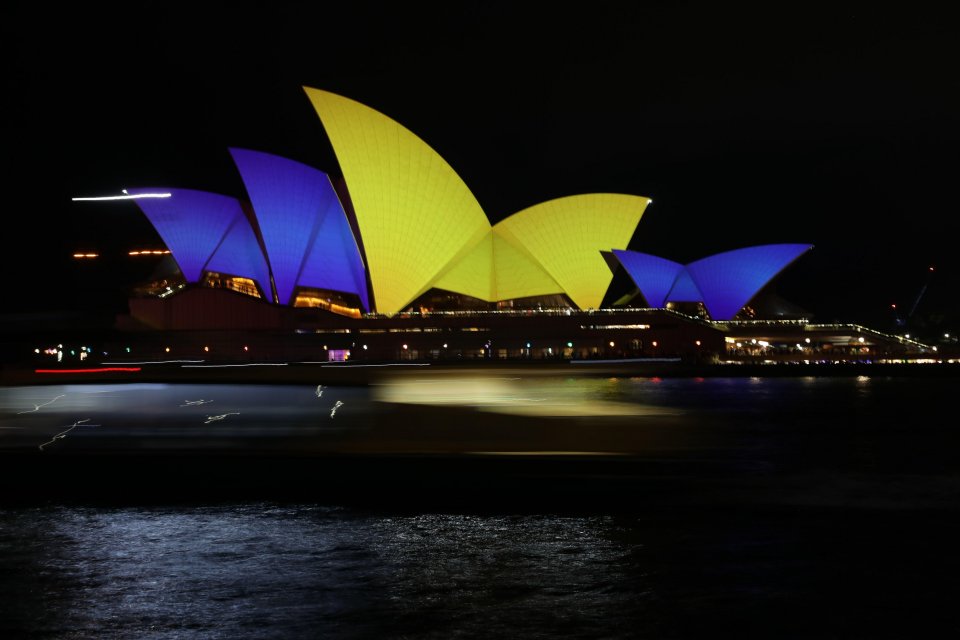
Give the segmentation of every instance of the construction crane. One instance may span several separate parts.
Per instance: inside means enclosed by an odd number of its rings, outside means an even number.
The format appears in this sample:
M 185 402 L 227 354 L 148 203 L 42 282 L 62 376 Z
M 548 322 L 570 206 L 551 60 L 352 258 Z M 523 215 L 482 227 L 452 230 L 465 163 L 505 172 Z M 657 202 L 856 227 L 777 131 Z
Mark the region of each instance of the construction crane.
M 934 266 L 930 266 L 928 269 L 928 276 L 915 299 L 907 316 L 906 321 L 909 322 L 913 315 L 921 299 L 925 293 L 935 270 Z
M 935 271 L 935 266 L 929 266 L 927 272 L 927 277 L 905 317 L 901 318 L 896 312 L 897 307 L 895 303 L 890 306 L 895 311 L 895 322 L 897 326 L 906 326 L 912 318 L 920 302 L 926 291 Z

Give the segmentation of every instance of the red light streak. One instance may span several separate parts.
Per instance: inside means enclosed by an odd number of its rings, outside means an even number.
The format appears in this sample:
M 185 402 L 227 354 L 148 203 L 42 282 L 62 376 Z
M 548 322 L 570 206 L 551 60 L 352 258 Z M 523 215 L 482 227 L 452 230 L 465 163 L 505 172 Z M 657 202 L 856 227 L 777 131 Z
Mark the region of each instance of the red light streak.
M 34 373 L 90 373 L 113 372 L 137 372 L 141 371 L 141 367 L 108 367 L 106 368 L 80 369 L 36 369 Z

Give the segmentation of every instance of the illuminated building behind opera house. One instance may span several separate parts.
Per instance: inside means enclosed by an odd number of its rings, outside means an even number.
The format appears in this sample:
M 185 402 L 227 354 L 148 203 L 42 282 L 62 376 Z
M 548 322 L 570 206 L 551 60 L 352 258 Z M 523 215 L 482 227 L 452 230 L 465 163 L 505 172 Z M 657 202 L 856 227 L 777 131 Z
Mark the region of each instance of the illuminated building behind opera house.
M 336 154 L 342 177 L 260 150 L 233 148 L 229 151 L 247 192 L 241 196 L 155 185 L 127 189 L 165 244 L 175 268 L 139 288 L 118 326 L 141 337 L 147 351 L 211 352 L 226 360 L 264 357 L 324 360 L 572 359 L 673 358 L 702 361 L 731 356 L 772 358 L 781 341 L 794 356 L 820 348 L 846 353 L 880 348 L 879 333 L 860 328 L 817 330 L 801 312 L 785 308 L 761 310 L 759 292 L 781 271 L 812 248 L 807 244 L 772 244 L 727 251 L 686 264 L 626 249 L 651 199 L 636 194 L 588 193 L 547 200 L 491 224 L 479 202 L 450 165 L 415 134 L 372 108 L 333 93 L 305 87 Z M 609 298 L 615 273 L 631 290 L 615 300 Z

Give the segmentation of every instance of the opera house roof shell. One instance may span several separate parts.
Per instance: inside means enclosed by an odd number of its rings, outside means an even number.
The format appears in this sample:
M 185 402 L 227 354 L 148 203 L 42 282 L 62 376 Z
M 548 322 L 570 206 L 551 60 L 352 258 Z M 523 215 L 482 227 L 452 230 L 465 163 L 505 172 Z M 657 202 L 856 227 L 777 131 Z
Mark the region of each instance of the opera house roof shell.
M 246 199 L 187 189 L 165 189 L 171 197 L 136 200 L 138 205 L 159 233 L 188 282 L 199 282 L 206 271 L 252 279 L 270 302 L 292 305 L 300 287 L 356 294 L 364 310 L 392 314 L 405 310 L 429 289 L 440 289 L 491 302 L 561 294 L 582 309 L 598 308 L 614 276 L 603 255 L 612 253 L 630 274 L 651 306 L 661 306 L 669 300 L 701 300 L 714 317 L 732 316 L 765 283 L 809 245 L 771 245 L 722 254 L 685 266 L 660 258 L 625 250 L 651 199 L 642 196 L 614 193 L 589 193 L 551 199 L 518 212 L 493 225 L 467 185 L 438 153 L 405 127 L 368 106 L 330 92 L 303 87 L 333 146 L 348 194 L 338 193 L 326 173 L 296 161 L 256 150 L 233 148 L 229 150 L 246 190 Z M 129 194 L 156 192 L 158 188 L 128 189 Z
M 771 244 L 743 248 L 716 254 L 685 265 L 652 255 L 628 250 L 612 250 L 614 255 L 627 272 L 651 307 L 663 307 L 670 302 L 702 302 L 713 320 L 730 320 L 776 275 L 813 247 L 808 244 Z

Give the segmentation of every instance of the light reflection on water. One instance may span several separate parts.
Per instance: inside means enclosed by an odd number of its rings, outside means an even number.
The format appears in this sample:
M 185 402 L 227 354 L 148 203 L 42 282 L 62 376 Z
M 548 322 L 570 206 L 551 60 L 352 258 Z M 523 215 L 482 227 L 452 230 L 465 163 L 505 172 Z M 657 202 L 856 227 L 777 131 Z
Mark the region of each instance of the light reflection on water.
M 305 419 L 316 424 L 329 417 L 337 400 L 346 407 L 335 415 L 340 420 L 369 413 L 371 400 L 414 405 L 444 405 L 505 414 L 578 417 L 603 416 L 643 417 L 705 413 L 762 413 L 772 415 L 796 410 L 810 414 L 817 407 L 839 407 L 842 412 L 857 403 L 858 409 L 881 416 L 892 395 L 902 396 L 905 406 L 920 398 L 927 402 L 936 400 L 935 390 L 947 387 L 951 380 L 898 379 L 865 377 L 816 378 L 808 377 L 694 378 L 478 375 L 461 372 L 438 375 L 396 375 L 368 388 L 346 386 L 330 387 L 320 397 L 314 385 L 230 385 L 156 384 L 62 385 L 0 388 L 0 423 L 19 426 L 22 415 L 39 421 L 48 415 L 67 416 L 67 425 L 94 412 L 122 411 L 159 421 L 171 421 L 199 412 L 205 420 L 207 415 L 242 414 L 243 420 L 222 421 L 224 426 L 254 421 L 291 424 Z M 340 425 L 326 420 L 329 429 Z
M 794 399 L 799 396 L 840 401 L 872 395 L 872 390 L 879 386 L 890 386 L 888 381 L 880 381 L 864 376 L 853 378 L 738 378 L 639 378 L 562 376 L 556 377 L 507 377 L 491 375 L 462 374 L 438 376 L 400 376 L 373 386 L 373 399 L 404 404 L 466 406 L 488 411 L 526 415 L 560 416 L 564 415 L 595 416 L 619 415 L 628 416 L 676 415 L 693 411 L 765 411 L 775 411 L 784 398 Z M 898 387 L 908 383 L 900 381 Z
M 960 567 L 954 548 L 960 524 L 955 516 L 831 511 L 772 513 L 660 511 L 632 516 L 451 513 L 375 513 L 305 504 L 248 503 L 216 506 L 117 508 L 51 506 L 0 512 L 0 627 L 5 637 L 102 638 L 517 638 L 699 638 L 703 637 L 776 638 L 932 637 L 928 633 L 954 628 L 958 622 L 950 584 Z
M 650 590 L 634 563 L 626 560 L 636 544 L 617 539 L 618 524 L 606 517 L 492 516 L 453 514 L 373 515 L 308 505 L 280 506 L 261 503 L 208 508 L 144 509 L 47 508 L 3 514 L 4 533 L 0 540 L 4 569 L 3 589 L 5 622 L 26 631 L 58 637 L 392 637 L 453 628 L 500 635 L 512 630 L 542 636 L 610 627 L 607 618 L 629 621 L 642 611 Z
M 617 378 L 562 377 L 558 378 L 509 377 L 461 374 L 438 377 L 399 377 L 373 387 L 373 398 L 384 402 L 421 405 L 443 405 L 475 408 L 483 411 L 516 415 L 545 416 L 640 416 L 661 415 L 663 411 L 626 397 L 620 388 L 622 381 Z

